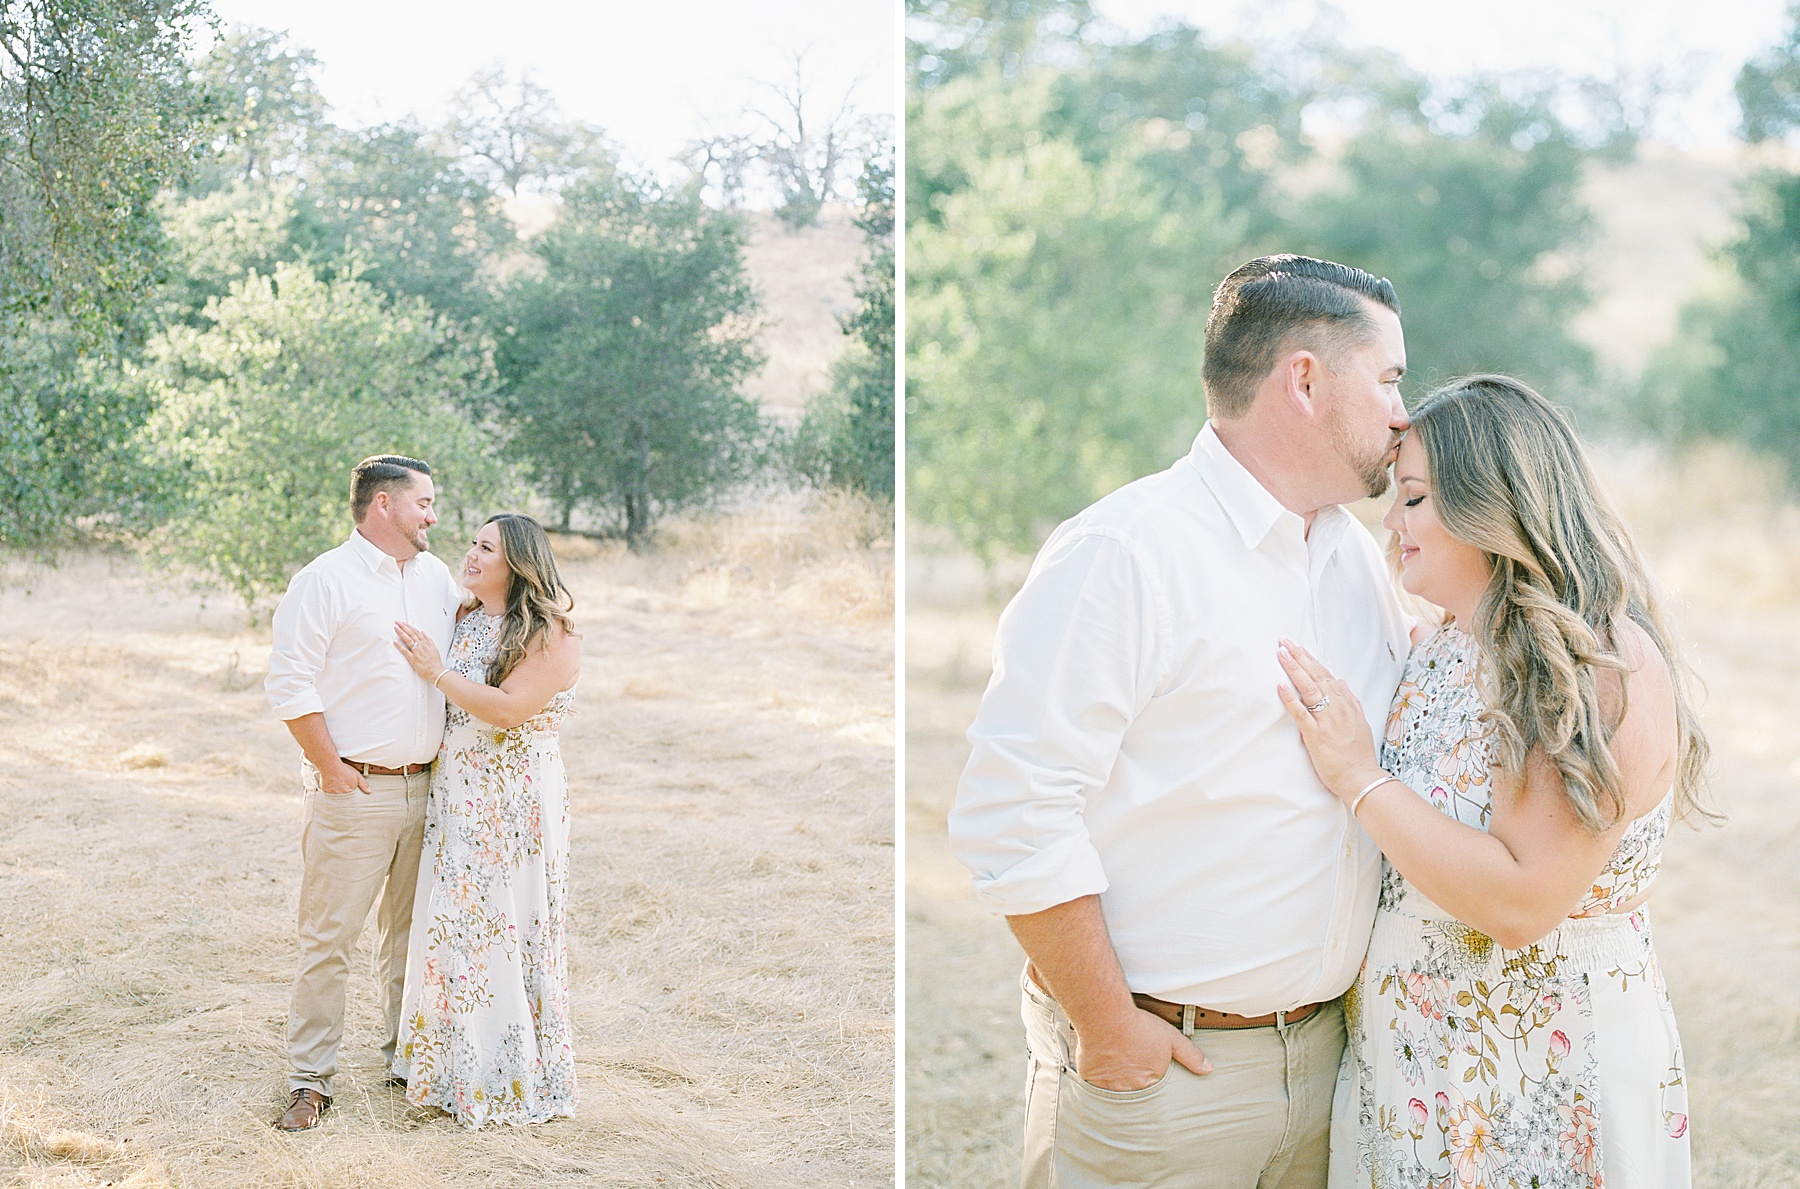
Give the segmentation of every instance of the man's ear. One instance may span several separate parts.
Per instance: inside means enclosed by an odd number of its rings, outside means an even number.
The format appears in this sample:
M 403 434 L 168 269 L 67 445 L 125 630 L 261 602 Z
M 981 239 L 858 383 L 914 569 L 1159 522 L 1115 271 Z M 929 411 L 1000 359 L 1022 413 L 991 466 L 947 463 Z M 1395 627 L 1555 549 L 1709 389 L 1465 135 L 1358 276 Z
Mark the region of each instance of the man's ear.
M 1297 350 L 1287 357 L 1287 372 L 1286 397 L 1298 411 L 1310 416 L 1313 411 L 1313 390 L 1323 377 L 1323 365 L 1315 354 L 1306 350 Z

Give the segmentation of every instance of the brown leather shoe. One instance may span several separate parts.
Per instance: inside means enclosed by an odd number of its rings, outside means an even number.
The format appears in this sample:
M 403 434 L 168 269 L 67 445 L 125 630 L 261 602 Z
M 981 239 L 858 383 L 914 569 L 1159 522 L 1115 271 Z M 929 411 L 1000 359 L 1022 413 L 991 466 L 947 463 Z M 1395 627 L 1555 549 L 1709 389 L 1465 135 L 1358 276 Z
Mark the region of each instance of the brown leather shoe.
M 289 1106 L 281 1119 L 273 1125 L 278 1129 L 289 1132 L 311 1129 L 319 1125 L 322 1115 L 331 1106 L 332 1100 L 313 1089 L 303 1088 L 292 1091 Z

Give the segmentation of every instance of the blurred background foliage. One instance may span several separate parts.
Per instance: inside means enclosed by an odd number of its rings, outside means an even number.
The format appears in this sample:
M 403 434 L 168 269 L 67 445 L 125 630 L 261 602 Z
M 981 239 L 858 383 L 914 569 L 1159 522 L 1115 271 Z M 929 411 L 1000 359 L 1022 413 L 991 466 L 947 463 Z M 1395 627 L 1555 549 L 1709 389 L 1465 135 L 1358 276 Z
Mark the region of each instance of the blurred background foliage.
M 843 487 L 890 499 L 894 488 L 892 133 L 844 101 L 821 115 L 801 63 L 743 129 L 703 130 L 664 177 L 629 174 L 602 129 L 564 116 L 546 89 L 496 69 L 471 77 L 438 128 L 405 121 L 358 129 L 333 123 L 312 53 L 265 29 L 218 29 L 203 0 L 0 0 L 0 545 L 46 548 L 97 535 L 153 544 L 252 601 L 281 588 L 294 568 L 348 532 L 347 474 L 358 458 L 395 449 L 438 466 L 449 519 L 525 501 L 563 529 L 650 543 L 659 518 L 753 489 Z M 781 223 L 805 229 L 834 201 L 859 209 L 864 250 L 840 365 L 803 418 L 775 419 L 743 391 L 759 364 L 759 301 L 745 274 L 746 194 L 771 194 Z
M 835 364 L 830 392 L 809 406 L 796 434 L 793 465 L 815 485 L 840 487 L 891 501 L 896 482 L 895 445 L 897 434 L 895 391 L 897 325 L 894 172 L 891 163 L 875 158 L 868 162 L 858 183 L 863 212 L 855 221 L 868 246 L 868 256 L 856 282 L 857 307 L 839 323 L 853 345 Z
M 1778 165 L 1757 170 L 1745 184 L 1742 216 L 1735 234 L 1721 247 L 1719 282 L 1683 307 L 1680 334 L 1648 368 L 1638 420 L 1666 438 L 1714 435 L 1735 439 L 1772 454 L 1785 468 L 1791 484 L 1800 489 L 1800 174 Z M 1739 135 L 1751 144 L 1785 141 L 1800 129 L 1800 3 L 1788 8 L 1788 26 L 1783 40 L 1741 68 L 1735 86 L 1742 116 Z
M 1517 375 L 1575 411 L 1589 433 L 1652 435 L 1670 441 L 1725 435 L 1800 461 L 1800 178 L 1777 168 L 1751 181 L 1737 236 L 1719 256 L 1725 279 L 1688 304 L 1678 334 L 1637 378 L 1601 366 L 1574 326 L 1596 297 L 1584 279 L 1596 221 L 1581 199 L 1584 169 L 1631 159 L 1646 119 L 1645 98 L 1616 83 L 1548 76 L 1471 77 L 1452 87 L 1434 86 L 1383 51 L 1347 48 L 1323 38 L 1271 46 L 1224 42 L 1180 23 L 1128 40 L 1101 24 L 1086 0 L 908 0 L 906 404 L 909 509 L 983 557 L 1033 549 L 1049 527 L 1115 487 L 1177 458 L 1204 418 L 1200 338 L 1213 286 L 1239 262 L 1272 251 L 1298 251 L 1354 264 L 1393 280 L 1403 305 L 1413 399 L 1453 376 L 1492 369 Z M 1800 126 L 1800 33 L 1793 33 L 1739 75 L 1744 139 L 1782 138 Z

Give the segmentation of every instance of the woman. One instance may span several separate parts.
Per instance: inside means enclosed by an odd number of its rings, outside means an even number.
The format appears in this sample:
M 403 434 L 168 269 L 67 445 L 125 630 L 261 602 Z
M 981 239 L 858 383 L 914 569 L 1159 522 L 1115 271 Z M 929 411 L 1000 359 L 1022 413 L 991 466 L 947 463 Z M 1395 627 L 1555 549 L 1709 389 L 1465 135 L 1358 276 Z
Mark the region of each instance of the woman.
M 579 641 L 568 615 L 574 602 L 559 577 L 547 534 L 528 516 L 502 512 L 483 525 L 465 559 L 461 580 L 474 602 L 456 624 L 446 665 L 427 636 L 406 624 L 396 624 L 397 645 L 420 676 L 441 690 L 449 701 L 444 738 L 434 765 L 406 974 L 396 1069 L 413 1104 L 441 1107 L 469 1128 L 489 1122 L 528 1123 L 573 1113 L 576 1097 L 564 927 L 567 897 L 568 805 L 556 730 L 571 708 L 579 666 Z
M 1445 624 L 1415 644 L 1389 716 L 1380 763 L 1356 697 L 1299 647 L 1285 641 L 1277 655 L 1291 683 L 1279 689 L 1323 781 L 1350 809 L 1387 857 L 1374 936 L 1360 978 L 1345 999 L 1349 1038 L 1332 1125 L 1331 1186 L 1556 1186 L 1616 1189 L 1688 1186 L 1687 1112 L 1680 1044 L 1650 937 L 1647 899 L 1672 811 L 1692 813 L 1707 749 L 1644 566 L 1597 484 L 1567 421 L 1535 391 L 1505 376 L 1475 376 L 1434 392 L 1417 410 L 1396 462 L 1397 499 L 1383 523 L 1397 535 L 1403 588 L 1445 611 Z

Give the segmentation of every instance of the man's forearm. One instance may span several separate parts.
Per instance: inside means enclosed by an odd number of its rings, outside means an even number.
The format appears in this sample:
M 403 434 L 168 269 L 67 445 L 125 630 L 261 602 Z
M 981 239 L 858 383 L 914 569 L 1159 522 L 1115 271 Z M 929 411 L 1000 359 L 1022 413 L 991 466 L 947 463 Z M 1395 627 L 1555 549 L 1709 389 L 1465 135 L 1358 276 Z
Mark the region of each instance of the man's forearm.
M 1087 895 L 1033 914 L 1007 916 L 1007 922 L 1027 955 L 1037 975 L 1079 1033 L 1098 1034 L 1136 1011 L 1104 921 L 1098 895 Z
M 314 766 L 322 771 L 330 770 L 340 758 L 333 740 L 327 727 L 323 713 L 315 712 L 287 720 L 285 724 L 301 748 L 305 756 Z

